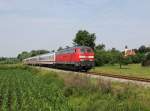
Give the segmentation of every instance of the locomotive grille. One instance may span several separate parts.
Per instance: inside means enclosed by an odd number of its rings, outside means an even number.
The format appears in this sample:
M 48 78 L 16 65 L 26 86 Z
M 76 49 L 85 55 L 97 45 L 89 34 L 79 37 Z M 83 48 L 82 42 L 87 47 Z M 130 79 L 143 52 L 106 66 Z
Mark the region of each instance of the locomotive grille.
M 81 66 L 94 66 L 94 61 L 81 61 L 80 64 L 81 62 Z

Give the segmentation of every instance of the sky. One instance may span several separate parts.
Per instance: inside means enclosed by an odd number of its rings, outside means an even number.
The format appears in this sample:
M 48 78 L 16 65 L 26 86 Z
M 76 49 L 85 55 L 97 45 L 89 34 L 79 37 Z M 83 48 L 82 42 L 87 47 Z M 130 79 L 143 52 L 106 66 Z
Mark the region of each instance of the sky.
M 96 41 L 97 44 L 105 44 L 107 49 L 115 48 L 121 50 L 123 50 L 126 44 L 130 48 L 137 48 L 142 45 L 150 45 L 150 0 L 0 0 L 0 56 L 15 57 L 22 51 L 29 51 L 38 49 L 55 50 L 60 46 L 64 47 L 67 45 L 71 46 L 74 38 L 78 30 L 86 30 L 91 33 L 95 33 L 97 38 Z

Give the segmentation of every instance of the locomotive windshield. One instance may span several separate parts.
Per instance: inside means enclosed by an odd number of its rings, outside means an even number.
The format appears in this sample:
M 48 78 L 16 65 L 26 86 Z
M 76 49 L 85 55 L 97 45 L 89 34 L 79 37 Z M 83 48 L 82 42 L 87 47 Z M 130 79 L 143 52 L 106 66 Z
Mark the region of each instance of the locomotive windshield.
M 93 52 L 92 49 L 88 48 L 87 51 L 88 53 Z
M 86 52 L 85 48 L 81 48 L 83 49 L 80 49 L 81 53 L 85 53 Z
M 85 52 L 89 53 L 93 52 L 92 49 L 88 48 L 81 48 L 80 51 L 82 53 L 87 53 Z

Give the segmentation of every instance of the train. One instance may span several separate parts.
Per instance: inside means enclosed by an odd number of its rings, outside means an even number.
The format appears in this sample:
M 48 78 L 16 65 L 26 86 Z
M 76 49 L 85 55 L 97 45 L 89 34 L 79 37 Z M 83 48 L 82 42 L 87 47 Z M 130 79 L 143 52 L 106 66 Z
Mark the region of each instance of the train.
M 93 52 L 92 48 L 85 46 L 76 46 L 74 47 L 66 48 L 58 51 L 56 52 L 52 52 L 45 54 L 40 55 L 28 58 L 23 60 L 23 64 L 24 63 L 28 65 L 29 65 L 46 66 L 56 68 L 66 69 L 78 71 L 87 71 L 93 67 L 94 67 L 95 63 L 94 65 L 94 50 Z

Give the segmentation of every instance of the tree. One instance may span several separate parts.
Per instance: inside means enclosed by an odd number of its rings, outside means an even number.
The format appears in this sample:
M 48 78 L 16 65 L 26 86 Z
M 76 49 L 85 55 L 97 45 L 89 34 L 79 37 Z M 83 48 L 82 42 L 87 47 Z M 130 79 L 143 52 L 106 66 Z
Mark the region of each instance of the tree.
M 150 66 L 150 52 L 149 52 L 147 53 L 146 53 L 144 58 L 142 62 L 142 66 Z
M 96 46 L 95 49 L 98 50 L 104 50 L 105 48 L 105 44 L 100 44 Z
M 123 55 L 124 54 L 120 53 L 119 58 L 119 62 L 118 62 L 121 70 L 123 62 L 124 57 L 123 59 Z
M 20 60 L 21 60 L 31 57 L 42 54 L 49 53 L 49 51 L 45 50 L 33 50 L 29 52 L 25 51 L 21 52 L 23 53 L 18 54 L 17 58 Z
M 94 51 L 95 53 L 95 65 L 97 66 L 101 66 L 105 64 L 106 62 L 106 51 L 104 50 L 96 50 Z
M 31 53 L 31 57 L 38 55 L 49 53 L 49 51 L 45 50 L 33 50 L 29 53 Z
M 145 53 L 146 51 L 146 47 L 143 45 L 138 48 L 140 49 L 138 49 L 140 53 Z
M 66 45 L 66 48 L 70 48 L 70 46 Z
M 55 52 L 55 50 L 50 51 L 53 52 Z
M 62 50 L 64 49 L 60 46 L 57 50 L 58 51 Z
M 121 52 L 120 51 L 115 49 L 115 48 L 110 49 L 112 50 L 105 50 L 105 45 L 104 44 L 100 44 L 96 46 L 94 51 L 95 53 L 95 63 L 97 66 L 101 66 L 105 64 L 109 64 L 114 65 L 115 63 L 119 63 L 120 65 L 120 58 Z
M 73 41 L 76 45 L 87 46 L 91 47 L 93 50 L 95 46 L 95 42 L 96 38 L 95 33 L 91 33 L 91 35 L 88 31 L 84 30 L 79 30 L 76 35 L 75 39 Z
M 20 60 L 22 60 L 26 58 L 31 57 L 31 54 L 29 52 L 25 51 L 21 52 L 23 53 L 18 54 L 17 58 Z
M 150 47 L 147 47 L 146 50 L 148 52 L 150 52 Z
M 96 48 L 94 50 L 95 54 L 95 64 L 96 66 L 100 66 L 104 65 L 107 61 L 107 56 L 106 58 L 107 53 L 106 55 L 107 52 L 105 50 L 105 45 L 104 44 L 100 44 L 94 47 Z
M 115 49 L 116 48 L 113 48 L 110 50 L 106 52 L 109 54 L 109 64 L 113 64 L 112 65 L 116 63 L 119 63 L 120 56 L 121 52 L 120 51 Z

